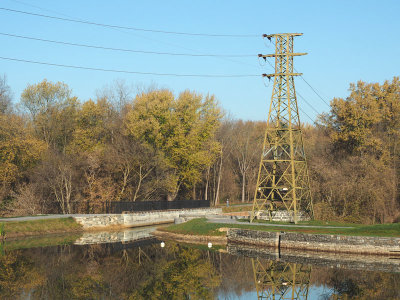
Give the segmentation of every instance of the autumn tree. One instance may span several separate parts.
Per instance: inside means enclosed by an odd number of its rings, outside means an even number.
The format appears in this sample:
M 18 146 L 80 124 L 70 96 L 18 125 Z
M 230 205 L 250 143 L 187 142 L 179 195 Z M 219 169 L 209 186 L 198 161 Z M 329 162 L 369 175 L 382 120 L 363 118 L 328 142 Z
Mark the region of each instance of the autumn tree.
M 219 145 L 214 138 L 215 132 L 219 124 L 221 116 L 220 110 L 213 96 L 206 96 L 205 98 L 201 95 L 187 91 L 183 92 L 176 98 L 169 90 L 158 90 L 147 93 L 143 93 L 137 96 L 131 110 L 126 114 L 125 125 L 128 133 L 137 139 L 146 143 L 158 151 L 165 167 L 165 184 L 168 200 L 174 200 L 182 187 L 193 188 L 200 179 L 202 171 L 213 162 L 219 150 Z
M 32 119 L 37 137 L 43 140 L 50 147 L 58 150 L 64 152 L 72 136 L 78 103 L 77 97 L 71 97 L 71 91 L 67 85 L 61 82 L 54 83 L 44 80 L 41 83 L 30 85 L 24 90 L 21 96 L 21 103 L 28 111 Z
M 10 193 L 17 190 L 17 185 L 22 182 L 27 178 L 28 174 L 32 169 L 41 159 L 41 155 L 46 148 L 44 143 L 33 136 L 29 129 L 25 125 L 24 121 L 21 117 L 14 115 L 10 115 L 0 114 L 0 185 L 1 207 L 12 200 Z
M 321 116 L 320 121 L 321 130 L 329 137 L 328 156 L 325 162 L 329 162 L 326 169 L 315 169 L 319 174 L 316 180 L 321 180 L 318 191 L 325 186 L 329 193 L 324 192 L 322 198 L 333 198 L 332 205 L 340 216 L 349 218 L 353 221 L 382 222 L 395 218 L 398 211 L 399 201 L 398 181 L 399 173 L 398 159 L 400 154 L 398 144 L 400 129 L 400 81 L 396 76 L 391 82 L 387 81 L 383 84 L 359 82 L 350 86 L 350 94 L 346 99 L 336 98 L 332 100 L 330 113 Z
M 82 104 L 77 112 L 76 122 L 71 141 L 67 149 L 68 154 L 81 160 L 80 169 L 82 176 L 80 183 L 80 194 L 84 196 L 85 201 L 81 201 L 79 207 L 79 211 L 90 213 L 99 212 L 103 211 L 105 206 L 115 198 L 115 187 L 112 181 L 112 175 L 106 167 L 108 156 L 111 154 L 105 152 L 109 144 L 112 143 L 116 129 L 115 125 L 117 117 L 109 101 L 103 97 L 94 101 L 90 99 Z
M 260 157 L 265 127 L 263 123 L 257 123 L 249 121 L 246 122 L 238 121 L 234 125 L 231 137 L 232 141 L 232 147 L 230 153 L 233 160 L 234 171 L 239 175 L 239 181 L 241 184 L 241 201 L 244 202 L 249 199 L 249 194 L 247 191 L 248 181 L 252 180 L 253 186 L 252 192 L 254 192 L 256 179 Z
M 105 146 L 112 138 L 113 112 L 111 105 L 105 98 L 101 98 L 96 101 L 90 100 L 83 103 L 76 117 L 76 125 L 72 136 L 72 140 L 68 150 L 70 152 L 92 152 L 97 150 L 102 151 L 104 150 Z
M 0 114 L 4 114 L 8 112 L 12 109 L 12 94 L 10 86 L 7 84 L 7 80 L 6 75 L 1 76 L 3 77 L 0 76 Z
M 338 98 L 334 98 L 331 103 L 331 110 L 329 114 L 322 116 L 322 122 L 331 129 L 331 138 L 336 150 L 343 150 L 351 154 L 371 154 L 379 158 L 387 159 L 397 151 L 398 155 L 397 142 L 399 137 L 400 121 L 400 82 L 398 77 L 395 77 L 392 82 L 387 81 L 383 84 L 374 83 L 368 84 L 364 82 L 360 81 L 356 84 L 350 84 L 350 94 L 346 99 Z
M 230 118 L 225 117 L 218 129 L 216 133 L 216 138 L 220 145 L 220 150 L 217 161 L 207 169 L 205 181 L 205 190 L 204 192 L 206 201 L 208 198 L 208 193 L 210 193 L 211 198 L 213 205 L 219 205 L 221 197 L 222 191 L 222 187 L 226 185 L 221 184 L 222 180 L 226 178 L 224 177 L 224 173 L 228 168 L 226 167 L 229 154 L 231 147 L 231 135 L 232 127 L 234 123 Z M 233 190 L 229 188 L 229 186 L 228 189 Z
M 134 87 L 128 84 L 123 80 L 115 80 L 109 85 L 107 85 L 97 91 L 96 92 L 97 99 L 107 99 L 109 103 L 113 106 L 114 109 L 119 112 L 123 112 L 125 108 L 132 100 L 134 96 Z
M 107 151 L 107 157 L 106 161 L 108 170 L 110 171 L 119 189 L 116 196 L 115 200 L 118 201 L 122 200 L 134 202 L 139 199 L 143 200 L 147 200 L 153 197 L 158 198 L 157 193 L 162 187 L 161 180 L 157 175 L 156 168 L 160 170 L 160 158 L 152 147 L 130 136 L 120 134 L 116 136 L 113 144 L 108 145 Z

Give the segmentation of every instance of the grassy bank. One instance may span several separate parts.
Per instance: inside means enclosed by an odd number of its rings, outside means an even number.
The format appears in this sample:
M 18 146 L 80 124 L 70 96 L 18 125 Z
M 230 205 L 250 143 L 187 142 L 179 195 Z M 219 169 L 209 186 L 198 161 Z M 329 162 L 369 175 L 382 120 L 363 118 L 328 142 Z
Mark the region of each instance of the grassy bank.
M 56 219 L 47 219 L 27 221 L 13 222 L 0 222 L 0 228 L 3 228 L 4 233 L 7 238 L 21 237 L 28 236 L 49 234 L 58 233 L 73 232 L 77 232 L 82 231 L 82 227 L 72 218 L 60 218 Z
M 316 221 L 309 222 L 309 225 L 317 225 L 326 226 L 326 228 L 303 227 L 299 228 L 289 224 L 283 224 L 286 225 L 277 227 L 265 225 L 250 225 L 245 223 L 241 224 L 208 223 L 204 217 L 199 219 L 195 219 L 185 223 L 173 225 L 160 229 L 160 230 L 183 234 L 194 235 L 205 235 L 218 236 L 225 235 L 225 232 L 218 231 L 221 228 L 239 228 L 266 231 L 271 231 L 275 232 L 280 231 L 305 233 L 316 234 L 332 234 L 356 236 L 370 236 L 393 237 L 400 237 L 400 223 L 392 224 L 366 225 L 332 223 L 325 224 L 321 224 Z M 352 228 L 336 228 L 339 226 L 352 226 Z M 301 225 L 308 225 L 305 222 Z

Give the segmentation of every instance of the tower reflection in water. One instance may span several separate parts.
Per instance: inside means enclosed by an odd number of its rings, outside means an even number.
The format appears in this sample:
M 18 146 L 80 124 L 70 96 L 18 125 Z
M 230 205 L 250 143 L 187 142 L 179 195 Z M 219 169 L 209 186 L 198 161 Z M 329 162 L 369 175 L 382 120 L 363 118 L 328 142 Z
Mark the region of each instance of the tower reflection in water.
M 289 263 L 277 261 L 272 261 L 260 259 L 252 259 L 252 263 L 255 283 L 257 294 L 257 299 L 271 299 L 275 300 L 294 299 L 307 299 L 309 289 L 311 273 L 311 266 L 294 263 Z

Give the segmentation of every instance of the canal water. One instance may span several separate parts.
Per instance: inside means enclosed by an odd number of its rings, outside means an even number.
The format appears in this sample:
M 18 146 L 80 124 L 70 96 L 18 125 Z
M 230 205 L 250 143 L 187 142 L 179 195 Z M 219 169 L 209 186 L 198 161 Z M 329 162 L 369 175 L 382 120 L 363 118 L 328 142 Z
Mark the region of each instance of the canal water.
M 93 233 L 82 236 L 56 236 L 7 242 L 1 245 L 0 254 L 0 299 L 355 299 L 400 299 L 400 259 L 390 258 L 316 254 L 297 252 L 280 253 L 269 249 L 262 249 L 232 245 L 224 246 L 188 245 L 167 241 L 161 247 L 161 242 L 150 235 L 151 230 L 146 228 L 110 233 Z

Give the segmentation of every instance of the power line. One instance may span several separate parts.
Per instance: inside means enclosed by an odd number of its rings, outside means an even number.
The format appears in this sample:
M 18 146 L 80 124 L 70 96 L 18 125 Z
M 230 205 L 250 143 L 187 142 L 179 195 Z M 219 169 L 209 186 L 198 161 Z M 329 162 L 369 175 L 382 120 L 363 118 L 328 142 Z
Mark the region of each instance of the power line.
M 326 102 L 315 89 L 305 80 L 303 76 L 300 76 L 302 79 L 314 92 L 329 108 L 330 106 L 331 105 L 327 103 L 327 100 Z M 298 71 L 296 70 L 295 70 L 296 72 Z
M 181 53 L 161 52 L 151 51 L 117 48 L 100 46 L 85 44 L 74 43 L 70 42 L 58 41 L 40 38 L 4 33 L 0 32 L 0 35 L 12 37 L 16 38 L 25 39 L 43 42 L 53 43 L 57 44 L 73 46 L 90 48 L 106 50 L 126 52 L 139 53 L 148 54 L 163 55 L 180 56 L 203 57 L 255 57 L 255 55 L 247 54 L 201 54 Z
M 311 105 L 298 91 L 296 91 L 296 95 L 297 95 L 307 104 L 311 107 L 311 109 L 315 110 L 313 111 L 316 112 L 317 114 L 321 114 L 314 108 L 315 107 Z
M 110 24 L 98 23 L 84 20 L 80 20 L 68 18 L 52 16 L 24 11 L 0 7 L 0 10 L 8 11 L 10 12 L 29 15 L 34 16 L 58 20 L 91 25 L 103 27 L 130 30 L 157 33 L 166 34 L 181 35 L 192 36 L 215 37 L 240 38 L 260 37 L 260 35 L 223 34 L 213 34 L 201 33 L 179 32 L 173 31 L 157 30 L 142 28 L 126 26 L 114 25 Z
M 52 10 L 48 9 L 35 5 L 21 1 L 17 0 L 8 0 L 10 1 L 18 3 L 23 5 L 28 6 L 45 11 L 53 13 L 64 16 L 68 17 L 72 17 L 71 16 Z
M 302 107 L 298 107 L 301 112 L 310 119 L 312 123 L 316 123 L 315 122 L 305 111 L 300 108 Z
M 149 37 L 136 34 L 135 34 L 131 31 L 125 31 L 121 29 L 117 28 L 110 28 L 110 29 L 126 34 L 132 34 L 135 36 L 148 40 L 153 41 L 171 46 L 182 49 L 191 51 L 196 52 L 199 54 L 206 54 L 193 49 L 187 47 L 184 47 L 168 42 L 158 40 L 153 38 L 149 38 Z M 39 6 L 28 4 L 24 2 L 15 0 L 9 0 L 11 1 L 39 9 L 48 12 L 54 13 L 68 18 L 77 20 L 82 21 L 86 21 L 81 19 L 68 15 L 57 11 L 47 9 Z M 223 60 L 239 64 L 255 67 L 255 65 L 225 57 L 214 56 L 217 59 Z
M 275 68 L 268 59 L 265 59 L 272 68 L 275 69 Z
M 216 78 L 235 78 L 256 77 L 260 76 L 262 75 L 248 74 L 231 74 L 233 75 L 225 74 L 187 74 L 165 73 L 144 72 L 110 69 L 88 67 L 72 65 L 59 64 L 43 62 L 21 59 L 5 57 L 0 57 L 0 59 L 27 63 L 44 65 L 60 67 L 78 69 L 97 71 L 109 72 L 120 73 L 132 74 L 149 75 L 162 76 L 185 77 L 193 77 Z

